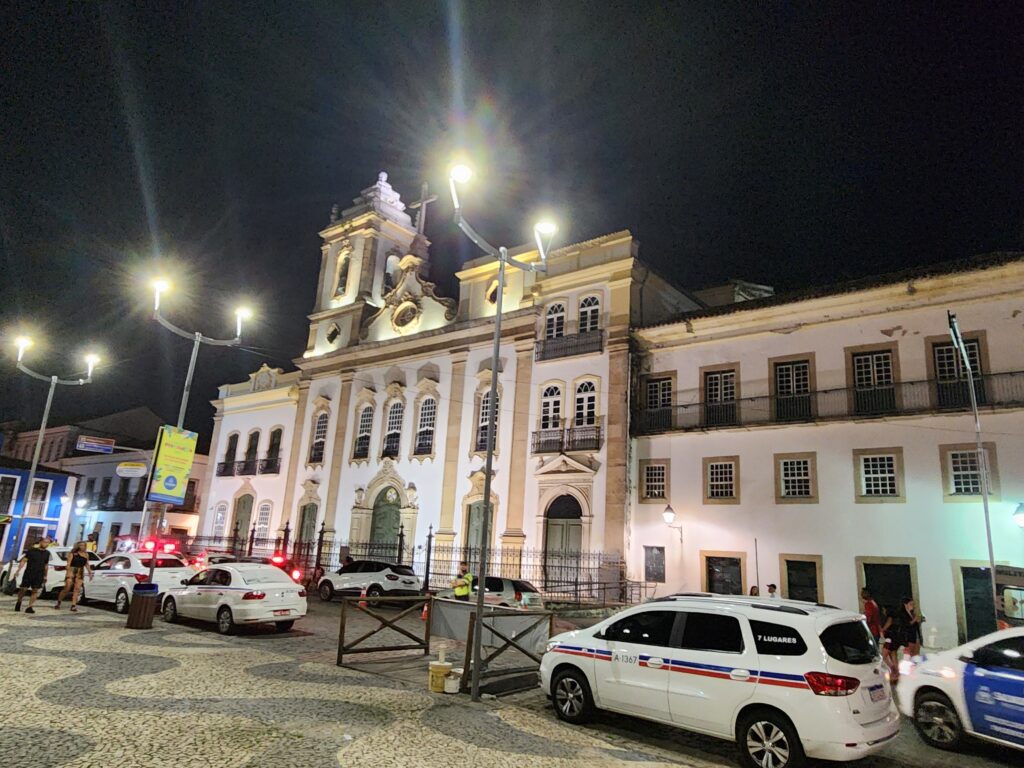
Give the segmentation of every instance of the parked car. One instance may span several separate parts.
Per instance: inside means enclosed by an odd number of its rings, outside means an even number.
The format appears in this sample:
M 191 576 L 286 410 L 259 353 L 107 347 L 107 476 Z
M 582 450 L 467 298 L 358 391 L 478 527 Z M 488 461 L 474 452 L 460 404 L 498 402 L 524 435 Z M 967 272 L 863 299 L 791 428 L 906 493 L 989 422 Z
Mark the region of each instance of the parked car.
M 219 633 L 228 634 L 239 624 L 273 623 L 280 632 L 290 631 L 296 620 L 307 614 L 306 592 L 277 566 L 248 562 L 236 562 L 214 566 L 181 581 L 180 585 L 167 590 L 161 601 L 161 609 L 164 620 L 173 623 L 179 616 L 215 622 Z
M 42 591 L 41 595 L 56 594 L 63 588 L 65 581 L 67 562 L 66 564 L 67 554 L 71 548 L 67 547 L 51 546 L 47 548 L 50 554 L 49 568 L 47 572 L 46 582 Z M 95 567 L 101 558 L 97 553 L 89 551 L 87 555 L 91 566 Z M 0 591 L 5 586 L 7 577 L 6 564 L 0 574 Z M 16 562 L 11 571 L 12 578 L 18 567 Z
M 554 700 L 556 716 L 571 723 L 585 723 L 597 708 L 624 713 L 737 742 L 742 763 L 750 768 L 796 768 L 808 757 L 845 761 L 858 759 L 884 748 L 899 733 L 900 717 L 893 700 L 886 669 L 862 615 L 812 603 L 764 598 L 700 594 L 673 596 L 626 610 L 588 628 L 556 635 L 549 642 L 540 667 L 542 689 Z
M 184 558 L 189 566 L 193 567 L 197 571 L 203 570 L 207 567 L 215 564 L 237 562 L 239 558 L 234 554 L 229 552 L 213 551 L 205 550 L 197 554 L 191 554 Z
M 93 567 L 94 579 L 85 579 L 83 592 L 85 599 L 112 603 L 118 613 L 126 613 L 129 607 L 134 586 L 147 581 L 154 554 L 146 551 L 125 553 L 116 553 L 103 559 Z M 169 588 L 177 586 L 182 578 L 191 577 L 195 573 L 179 557 L 164 553 L 157 553 L 154 580 L 161 596 Z
M 505 607 L 513 607 L 531 610 L 544 610 L 544 605 L 542 595 L 531 583 L 526 581 L 501 577 L 487 576 L 485 580 L 485 603 Z M 447 598 L 454 598 L 454 589 L 448 588 L 438 592 L 436 597 Z M 473 589 L 473 600 L 478 593 L 479 584 L 478 580 L 474 580 Z
M 912 719 L 919 734 L 926 743 L 941 749 L 954 750 L 960 747 L 967 735 L 974 736 L 1018 749 L 1024 749 L 1024 626 L 994 632 L 953 649 L 935 654 L 920 662 L 902 665 L 899 686 L 899 706 L 901 711 Z
M 393 564 L 379 561 L 362 560 L 353 562 L 340 568 L 334 572 L 325 574 L 316 587 L 321 600 L 330 601 L 337 595 L 361 595 L 364 589 L 368 597 L 420 595 L 422 588 L 421 580 L 409 566 Z
M 285 572 L 295 583 L 303 584 L 303 571 L 295 561 L 280 554 L 276 554 L 268 557 L 258 556 L 245 556 L 237 559 L 238 562 L 258 563 L 275 566 Z

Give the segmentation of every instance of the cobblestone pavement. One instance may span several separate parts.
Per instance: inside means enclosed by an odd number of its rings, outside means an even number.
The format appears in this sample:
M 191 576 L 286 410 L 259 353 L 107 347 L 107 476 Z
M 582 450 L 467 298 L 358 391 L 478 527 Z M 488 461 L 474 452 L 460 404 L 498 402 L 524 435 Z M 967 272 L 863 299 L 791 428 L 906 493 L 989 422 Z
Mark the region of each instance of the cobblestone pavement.
M 735 765 L 733 745 L 628 718 L 609 716 L 586 728 L 573 728 L 558 722 L 537 690 L 475 705 L 463 697 L 429 694 L 424 687 L 334 666 L 339 607 L 310 601 L 311 614 L 287 635 L 256 627 L 230 637 L 217 636 L 211 625 L 155 623 L 153 631 L 124 630 L 124 618 L 103 607 L 89 605 L 76 614 L 52 611 L 49 601 L 40 604 L 35 615 L 13 612 L 12 598 L 0 598 L 0 699 L 7 709 L 0 733 L 0 765 L 4 768 L 254 768 L 261 765 L 288 768 L 332 768 L 336 766 L 557 766 L 574 767 L 643 765 L 706 768 Z M 1016 766 L 1020 757 L 987 747 L 974 747 L 965 755 L 949 755 L 923 747 L 909 726 L 891 751 L 858 765 L 873 768 L 904 766 Z

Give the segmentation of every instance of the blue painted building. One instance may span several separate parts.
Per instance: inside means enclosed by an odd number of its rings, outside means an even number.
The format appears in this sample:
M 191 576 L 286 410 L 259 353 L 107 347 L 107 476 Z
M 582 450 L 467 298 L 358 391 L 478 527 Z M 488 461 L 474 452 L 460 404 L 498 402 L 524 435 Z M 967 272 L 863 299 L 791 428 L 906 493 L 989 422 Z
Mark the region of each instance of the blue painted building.
M 26 540 L 33 541 L 46 535 L 59 541 L 67 525 L 75 492 L 77 475 L 39 466 L 34 481 L 34 490 L 26 511 L 27 483 L 31 464 L 9 457 L 2 457 L 0 461 L 0 561 L 6 562 L 14 553 L 15 548 Z M 20 535 L 23 525 L 25 535 Z

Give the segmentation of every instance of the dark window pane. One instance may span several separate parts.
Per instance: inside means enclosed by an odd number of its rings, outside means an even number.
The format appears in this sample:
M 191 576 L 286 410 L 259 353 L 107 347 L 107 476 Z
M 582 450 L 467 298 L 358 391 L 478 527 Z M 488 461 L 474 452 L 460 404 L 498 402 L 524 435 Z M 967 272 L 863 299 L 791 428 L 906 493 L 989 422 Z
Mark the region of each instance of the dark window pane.
M 735 617 L 716 614 L 691 612 L 686 615 L 680 647 L 685 649 L 721 652 L 739 653 L 743 651 L 742 633 L 739 622 Z
M 865 622 L 863 620 L 845 622 L 830 626 L 821 633 L 820 638 L 827 654 L 836 660 L 851 664 L 864 664 L 871 663 L 878 657 L 878 650 Z
M 742 572 L 740 558 L 708 556 L 706 560 L 707 591 L 718 594 L 730 594 L 739 595 L 743 593 L 742 584 Z
M 1024 671 L 1024 637 L 1010 637 L 976 649 L 974 657 L 977 663 L 988 666 Z
M 758 653 L 787 656 L 801 656 L 807 652 L 807 647 L 798 631 L 790 627 L 773 623 L 751 620 L 750 624 Z
M 604 635 L 607 640 L 668 647 L 673 625 L 678 612 L 670 611 L 645 611 L 630 615 L 614 623 L 606 629 Z
M 501 592 L 504 588 L 504 584 L 502 579 L 497 577 L 486 577 L 485 582 L 485 590 L 491 592 Z

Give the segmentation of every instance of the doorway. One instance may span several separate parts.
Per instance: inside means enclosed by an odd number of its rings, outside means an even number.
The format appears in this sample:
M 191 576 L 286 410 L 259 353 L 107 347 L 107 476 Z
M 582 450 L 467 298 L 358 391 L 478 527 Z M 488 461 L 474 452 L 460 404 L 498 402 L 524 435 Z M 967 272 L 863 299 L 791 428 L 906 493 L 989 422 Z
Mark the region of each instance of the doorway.
M 914 597 L 914 580 L 910 563 L 888 562 L 863 562 L 863 586 L 870 590 L 872 596 L 878 604 L 893 613 L 900 607 L 903 597 Z
M 783 584 L 783 596 L 788 599 L 798 600 L 816 603 L 821 602 L 820 571 L 821 567 L 820 558 L 812 556 L 802 557 L 789 557 L 783 556 L 784 563 Z
M 705 591 L 716 594 L 737 595 L 743 595 L 742 560 L 738 557 L 716 556 L 704 556 L 704 571 Z
M 377 496 L 374 503 L 372 514 L 370 539 L 372 544 L 378 547 L 397 547 L 400 523 L 400 515 L 399 496 L 397 490 L 389 487 L 382 490 Z
M 477 501 L 468 505 L 467 512 L 467 521 L 464 545 L 467 550 L 476 551 L 481 547 L 482 543 L 481 536 L 486 508 L 483 501 Z
M 990 568 L 974 566 L 960 566 L 960 573 L 963 592 L 964 618 L 967 642 L 996 630 L 995 613 L 992 593 Z
M 581 564 L 582 536 L 582 509 L 578 500 L 572 495 L 564 494 L 554 499 L 548 507 L 546 515 L 544 553 L 544 576 L 549 589 L 556 584 L 573 584 L 578 580 Z
M 234 517 L 232 531 L 232 535 L 242 538 L 248 537 L 254 500 L 254 496 L 246 494 L 240 497 L 235 501 Z
M 317 537 L 316 532 L 316 523 L 318 508 L 315 503 L 309 503 L 302 506 L 300 513 L 299 524 L 297 532 L 296 541 L 307 543 L 314 541 Z

